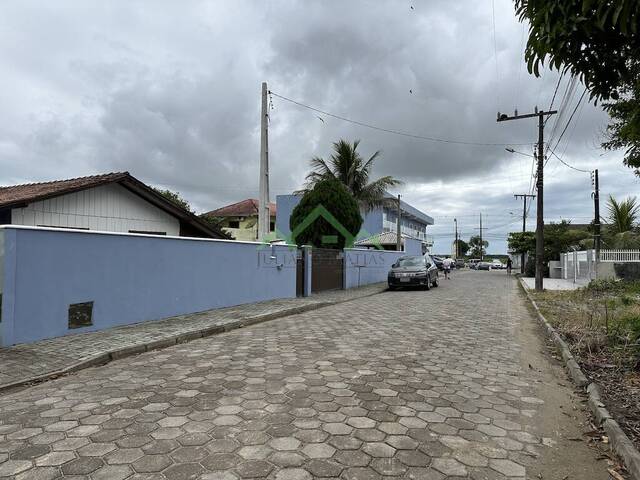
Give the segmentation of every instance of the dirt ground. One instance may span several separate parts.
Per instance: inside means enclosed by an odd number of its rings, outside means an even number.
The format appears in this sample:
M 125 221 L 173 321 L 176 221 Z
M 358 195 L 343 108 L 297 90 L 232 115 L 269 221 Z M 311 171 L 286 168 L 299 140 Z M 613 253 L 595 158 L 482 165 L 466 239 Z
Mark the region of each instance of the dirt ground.
M 545 401 L 541 411 L 532 427 L 549 447 L 545 454 L 531 463 L 528 471 L 531 479 L 552 480 L 599 480 L 612 479 L 607 469 L 614 469 L 626 478 L 616 457 L 610 450 L 609 445 L 603 442 L 603 433 L 596 430 L 591 420 L 583 395 L 574 388 L 557 356 L 555 348 L 547 339 L 544 331 L 532 314 L 529 319 L 521 323 L 519 336 L 522 347 L 522 359 L 523 367 L 531 370 L 538 385 L 538 396 Z

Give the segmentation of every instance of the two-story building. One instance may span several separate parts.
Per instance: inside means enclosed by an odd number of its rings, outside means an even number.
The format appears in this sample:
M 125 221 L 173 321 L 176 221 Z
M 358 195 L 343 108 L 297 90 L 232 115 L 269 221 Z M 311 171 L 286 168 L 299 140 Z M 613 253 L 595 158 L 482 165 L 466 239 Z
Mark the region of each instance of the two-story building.
M 362 211 L 363 221 L 361 229 L 357 236 L 358 239 L 365 239 L 386 232 L 397 232 L 397 199 L 388 193 L 389 206 L 379 207 L 367 212 Z M 430 251 L 433 245 L 433 237 L 427 234 L 427 226 L 435 224 L 433 218 L 402 200 L 400 204 L 401 216 L 401 234 L 421 241 L 425 252 Z M 298 205 L 302 197 L 301 195 L 277 195 L 276 200 L 276 235 L 283 239 L 288 237 L 291 232 L 289 220 L 294 208 Z

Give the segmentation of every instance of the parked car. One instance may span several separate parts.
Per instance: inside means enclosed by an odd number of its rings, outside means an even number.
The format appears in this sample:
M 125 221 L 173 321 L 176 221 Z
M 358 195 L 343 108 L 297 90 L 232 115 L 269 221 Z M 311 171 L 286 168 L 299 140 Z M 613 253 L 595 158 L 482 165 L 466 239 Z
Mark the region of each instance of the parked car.
M 496 259 L 494 259 L 491 264 L 491 268 L 494 269 L 505 269 L 506 267 L 500 260 Z
M 455 263 L 455 267 L 458 269 L 466 267 L 465 266 L 465 261 L 462 259 L 456 259 Z
M 432 287 L 438 287 L 438 269 L 429 256 L 404 256 L 400 258 L 393 264 L 391 269 L 388 274 L 388 285 L 390 290 L 407 286 L 421 286 L 428 290 Z
M 435 263 L 435 264 L 438 269 L 438 270 L 443 271 L 444 269 L 443 263 L 443 259 L 441 257 L 435 256 L 431 256 L 432 262 Z
M 475 270 L 480 262 L 480 260 L 478 259 L 471 259 L 468 261 L 468 265 L 470 269 L 474 269 Z
M 492 264 L 488 262 L 478 262 L 476 268 L 478 270 L 491 270 L 491 268 Z

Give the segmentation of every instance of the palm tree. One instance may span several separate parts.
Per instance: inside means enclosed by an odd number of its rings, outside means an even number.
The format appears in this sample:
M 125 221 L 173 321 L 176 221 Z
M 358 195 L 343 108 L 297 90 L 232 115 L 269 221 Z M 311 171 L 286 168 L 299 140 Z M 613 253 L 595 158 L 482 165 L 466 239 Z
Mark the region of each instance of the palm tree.
M 611 233 L 615 235 L 633 230 L 637 221 L 640 207 L 637 203 L 636 197 L 628 197 L 619 203 L 611 194 L 608 201 L 609 219 L 609 228 Z
M 402 182 L 390 176 L 385 176 L 369 183 L 369 178 L 374 161 L 380 155 L 380 151 L 376 151 L 366 162 L 357 151 L 360 140 L 355 140 L 352 144 L 345 140 L 341 139 L 333 144 L 334 152 L 328 161 L 316 156 L 310 161 L 313 171 L 307 175 L 305 189 L 309 190 L 313 188 L 317 182 L 329 178 L 335 178 L 344 184 L 365 211 L 368 211 L 386 204 L 388 200 L 386 193 L 387 189 L 401 184 Z

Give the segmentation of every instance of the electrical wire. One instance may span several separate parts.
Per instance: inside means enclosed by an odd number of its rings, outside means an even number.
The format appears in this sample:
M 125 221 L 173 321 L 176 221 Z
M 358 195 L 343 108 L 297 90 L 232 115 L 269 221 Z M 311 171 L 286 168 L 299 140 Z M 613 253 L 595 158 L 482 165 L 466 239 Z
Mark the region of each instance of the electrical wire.
M 531 142 L 525 143 L 491 143 L 464 141 L 412 134 L 398 130 L 390 129 L 385 128 L 352 119 L 328 112 L 283 96 L 272 91 L 268 92 L 276 97 L 296 105 L 330 117 L 360 126 L 396 135 L 417 139 L 441 143 L 454 144 L 477 146 L 489 146 L 493 147 L 497 146 L 501 147 L 514 146 L 531 145 Z
M 563 159 L 554 152 L 556 151 L 551 150 L 551 154 L 553 154 L 561 163 L 569 168 L 570 168 L 577 171 L 587 173 L 591 173 L 591 170 L 586 170 L 575 167 L 562 160 Z

